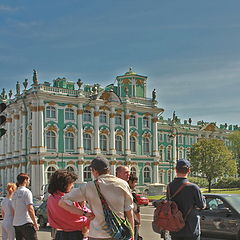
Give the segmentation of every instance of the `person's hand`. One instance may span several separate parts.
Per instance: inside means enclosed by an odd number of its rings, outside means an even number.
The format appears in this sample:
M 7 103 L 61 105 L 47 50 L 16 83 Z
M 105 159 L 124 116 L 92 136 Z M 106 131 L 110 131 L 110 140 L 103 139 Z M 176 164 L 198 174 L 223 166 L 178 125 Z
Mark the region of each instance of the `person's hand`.
M 38 231 L 39 230 L 39 226 L 36 222 L 35 224 L 33 224 L 35 230 Z
M 85 215 L 89 220 L 93 220 L 95 217 L 95 215 L 91 212 L 86 213 Z

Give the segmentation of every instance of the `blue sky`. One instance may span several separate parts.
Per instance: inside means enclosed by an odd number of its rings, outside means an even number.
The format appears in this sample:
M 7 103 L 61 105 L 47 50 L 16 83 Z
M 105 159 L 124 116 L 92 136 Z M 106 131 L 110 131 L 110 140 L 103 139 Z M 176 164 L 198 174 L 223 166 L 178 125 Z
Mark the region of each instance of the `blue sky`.
M 137 0 L 43 0 L 39 1 L 25 0 L 1 0 L 0 5 L 0 70 L 1 88 L 14 89 L 17 81 L 23 82 L 25 78 L 32 79 L 32 68 L 37 70 L 40 82 L 51 81 L 59 77 L 64 77 L 75 82 L 80 77 L 84 83 L 99 83 L 103 86 L 114 82 L 116 76 L 123 74 L 131 67 L 139 74 L 148 76 L 148 96 L 151 97 L 151 91 L 156 87 L 159 106 L 165 109 L 163 116 L 167 118 L 171 116 L 173 111 L 182 119 L 192 118 L 194 123 L 200 120 L 219 123 L 240 124 L 239 96 L 240 62 L 240 1 L 236 0 Z

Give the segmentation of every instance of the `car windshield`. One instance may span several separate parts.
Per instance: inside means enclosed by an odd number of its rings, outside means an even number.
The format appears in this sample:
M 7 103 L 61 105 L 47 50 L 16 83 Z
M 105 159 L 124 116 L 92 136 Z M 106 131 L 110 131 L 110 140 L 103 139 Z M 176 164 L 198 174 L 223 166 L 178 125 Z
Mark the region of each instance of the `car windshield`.
M 229 196 L 225 196 L 225 198 L 240 214 L 240 195 L 227 195 Z

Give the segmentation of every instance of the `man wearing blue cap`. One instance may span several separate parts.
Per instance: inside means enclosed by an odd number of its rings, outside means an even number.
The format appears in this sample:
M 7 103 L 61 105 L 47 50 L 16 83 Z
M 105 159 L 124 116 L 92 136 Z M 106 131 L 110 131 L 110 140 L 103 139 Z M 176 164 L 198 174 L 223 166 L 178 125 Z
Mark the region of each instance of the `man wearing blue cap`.
M 180 231 L 176 232 L 170 232 L 172 240 L 200 240 L 200 217 L 197 213 L 196 208 L 205 208 L 206 204 L 205 199 L 202 195 L 201 191 L 197 185 L 189 182 L 187 178 L 190 171 L 190 162 L 185 159 L 181 159 L 177 161 L 176 168 L 176 176 L 174 180 L 169 184 L 170 196 L 171 196 L 184 184 L 184 188 L 172 199 L 177 203 L 179 209 L 183 214 L 185 218 L 185 226 Z

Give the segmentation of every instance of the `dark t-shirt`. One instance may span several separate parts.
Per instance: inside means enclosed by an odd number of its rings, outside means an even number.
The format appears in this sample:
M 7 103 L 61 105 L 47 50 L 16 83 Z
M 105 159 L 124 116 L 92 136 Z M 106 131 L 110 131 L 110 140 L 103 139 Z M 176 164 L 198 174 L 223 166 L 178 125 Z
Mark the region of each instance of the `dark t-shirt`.
M 182 212 L 184 217 L 186 215 L 190 208 L 192 208 L 192 211 L 188 214 L 185 227 L 178 232 L 171 232 L 172 237 L 173 236 L 180 237 L 195 237 L 199 235 L 200 235 L 200 217 L 197 213 L 196 208 L 204 208 L 206 204 L 205 200 L 202 195 L 198 186 L 194 184 L 190 184 L 186 185 L 172 200 L 176 202 L 180 211 Z M 189 181 L 185 178 L 176 178 L 169 184 L 170 190 L 170 195 L 172 196 L 182 184 L 183 183 Z

